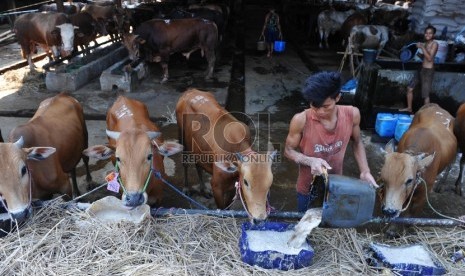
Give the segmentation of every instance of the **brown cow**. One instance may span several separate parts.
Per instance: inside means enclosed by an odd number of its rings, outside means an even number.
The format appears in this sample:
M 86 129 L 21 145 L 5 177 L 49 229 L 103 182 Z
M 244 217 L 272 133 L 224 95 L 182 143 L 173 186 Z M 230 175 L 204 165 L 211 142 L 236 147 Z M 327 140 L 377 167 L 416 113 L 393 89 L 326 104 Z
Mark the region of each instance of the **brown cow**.
M 22 137 L 13 143 L 0 143 L 0 172 L 2 175 L 2 180 L 0 183 L 0 199 L 6 209 L 13 219 L 22 221 L 28 217 L 31 213 L 32 189 L 33 179 L 29 165 L 25 165 L 30 162 L 26 160 L 35 160 L 34 162 L 38 164 L 38 162 L 46 159 L 56 151 L 54 147 L 37 147 L 23 148 L 24 140 Z
M 168 67 L 169 56 L 174 53 L 181 52 L 188 58 L 191 53 L 199 49 L 206 58 L 208 63 L 206 79 L 210 79 L 213 74 L 216 57 L 215 56 L 215 50 L 218 39 L 218 30 L 216 25 L 212 22 L 207 20 L 196 18 L 183 19 L 163 20 L 155 19 L 144 22 L 131 34 L 125 34 L 123 37 L 123 42 L 129 52 L 129 59 L 136 60 L 145 55 L 145 59 L 149 61 L 161 62 L 163 73 L 162 83 L 166 82 L 169 76 Z M 142 44 L 142 49 L 139 48 Z
M 406 210 L 405 216 L 415 216 L 420 214 L 425 202 L 426 192 L 430 192 L 437 176 L 445 167 L 452 163 L 455 159 L 457 148 L 457 141 L 453 133 L 453 128 L 454 118 L 445 110 L 440 107 L 436 104 L 429 104 L 424 106 L 416 113 L 411 125 L 402 137 L 397 147 L 397 151 L 394 153 L 394 146 L 392 141 L 386 145 L 386 151 L 385 162 L 381 170 L 381 178 L 384 183 L 383 213 L 390 217 L 398 217 L 402 211 Z
M 103 6 L 95 4 L 88 4 L 81 10 L 89 13 L 100 25 L 100 29 L 102 25 L 110 36 L 111 40 L 114 41 L 118 40 L 119 35 L 123 33 L 124 23 L 124 12 L 120 9 L 113 5 Z
M 16 20 L 14 26 L 14 31 L 19 44 L 20 44 L 23 58 L 27 59 L 31 70 L 33 70 L 34 66 L 32 62 L 32 53 L 34 53 L 36 43 L 42 46 L 50 58 L 57 58 L 60 54 L 64 57 L 68 56 L 73 52 L 74 31 L 77 27 L 73 26 L 66 14 L 60 13 L 30 13 L 21 15 Z M 52 50 L 52 55 L 50 55 L 50 47 Z
M 162 181 L 152 174 L 159 171 L 165 179 L 163 157 L 172 155 L 182 150 L 182 146 L 174 142 L 168 142 L 164 143 L 159 129 L 156 124 L 150 121 L 149 114 L 146 106 L 141 102 L 120 95 L 107 113 L 107 135 L 109 138 L 109 146 L 99 145 L 93 146 L 85 150 L 83 154 L 102 160 L 107 159 L 111 157 L 115 163 L 116 170 L 119 175 L 119 183 L 123 191 L 122 199 L 125 206 L 134 207 L 147 203 L 150 205 L 161 204 L 162 196 Z
M 193 161 L 202 160 L 195 162 L 201 182 L 201 190 L 204 186 L 201 175 L 202 168 L 212 175 L 211 184 L 214 198 L 217 206 L 222 209 L 227 208 L 236 194 L 244 198 L 246 209 L 253 222 L 266 219 L 269 212 L 267 198 L 273 179 L 273 175 L 271 170 L 272 160 L 276 152 L 269 154 L 258 154 L 251 149 L 250 135 L 248 127 L 236 119 L 222 107 L 218 103 L 212 94 L 194 89 L 190 89 L 183 94 L 177 103 L 176 110 L 177 123 L 181 133 L 185 150 L 189 155 L 183 156 L 183 160 L 190 156 L 193 157 Z M 189 160 L 184 160 L 185 171 L 185 184 L 187 189 L 187 167 Z M 238 182 L 238 187 L 234 186 Z
M 79 28 L 75 33 L 74 46 L 74 50 L 78 52 L 78 46 L 81 47 L 81 50 L 86 50 L 87 53 L 89 53 L 88 46 L 90 42 L 94 41 L 94 44 L 97 44 L 96 39 L 98 33 L 102 34 L 104 32 L 99 26 L 96 20 L 87 12 L 83 11 L 73 15 L 69 16 L 71 21 L 73 25 Z
M 1 165 L 2 170 L 13 168 L 2 172 L 3 177 L 10 180 L 4 184 L 8 190 L 2 191 L 9 207 L 13 204 L 14 199 L 9 202 L 10 193 L 17 193 L 28 194 L 31 188 L 33 199 L 49 199 L 56 193 L 74 196 L 80 195 L 77 187 L 75 167 L 83 157 L 83 161 L 87 170 L 87 181 L 91 181 L 88 165 L 88 158 L 82 155 L 82 151 L 87 147 L 88 137 L 82 107 L 75 98 L 62 93 L 41 102 L 38 109 L 34 115 L 26 124 L 15 127 L 9 134 L 9 143 L 3 144 L 3 151 L 8 154 L 8 158 L 1 154 L 3 162 L 8 162 L 11 166 Z M 32 180 L 30 188 L 24 184 L 22 191 L 12 192 L 18 186 L 18 182 L 27 183 Z M 31 180 L 25 179 L 28 171 L 32 176 Z M 39 163 L 35 160 L 42 160 L 51 154 L 57 152 Z M 72 186 L 71 186 L 68 173 L 72 176 Z
M 459 108 L 456 115 L 456 119 L 454 125 L 454 133 L 457 139 L 458 146 L 462 154 L 460 161 L 460 170 L 458 178 L 455 184 L 456 193 L 464 197 L 465 193 L 463 186 L 464 171 L 465 163 L 465 103 L 462 103 Z

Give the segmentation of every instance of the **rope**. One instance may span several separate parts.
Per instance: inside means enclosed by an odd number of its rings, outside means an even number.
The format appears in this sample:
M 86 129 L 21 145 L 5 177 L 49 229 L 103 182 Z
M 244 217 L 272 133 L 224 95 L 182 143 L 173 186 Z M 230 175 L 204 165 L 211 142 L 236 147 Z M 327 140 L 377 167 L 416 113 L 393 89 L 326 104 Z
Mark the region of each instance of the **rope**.
M 95 188 L 90 191 L 87 192 L 82 195 L 75 198 L 70 201 L 73 202 L 77 201 L 82 198 L 98 190 L 107 185 L 109 184 L 105 182 L 105 183 L 102 184 Z
M 173 185 L 164 179 L 159 171 L 152 170 L 154 176 L 161 180 L 161 181 L 172 189 L 183 197 L 185 198 L 198 207 L 205 210 L 208 210 L 208 208 L 194 200 L 185 194 Z
M 426 198 L 428 205 L 433 211 L 434 212 L 438 215 L 445 218 L 453 220 L 459 222 L 463 224 L 465 224 L 465 220 L 463 220 L 456 218 L 451 217 L 443 214 L 436 210 L 431 204 L 429 200 L 428 193 L 427 185 L 425 180 L 424 179 L 420 177 L 420 182 L 425 185 L 425 190 Z

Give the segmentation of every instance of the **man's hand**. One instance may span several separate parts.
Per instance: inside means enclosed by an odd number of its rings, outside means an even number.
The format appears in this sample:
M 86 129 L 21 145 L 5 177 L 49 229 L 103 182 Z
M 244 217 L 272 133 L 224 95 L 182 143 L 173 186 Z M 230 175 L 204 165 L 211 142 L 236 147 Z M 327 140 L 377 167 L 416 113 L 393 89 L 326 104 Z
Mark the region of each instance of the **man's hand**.
M 324 159 L 311 157 L 305 156 L 304 156 L 298 159 L 297 163 L 310 167 L 312 175 L 319 175 L 323 174 L 325 168 L 327 170 L 333 169 L 331 167 Z
M 376 182 L 374 178 L 371 174 L 370 172 L 362 172 L 360 175 L 360 179 L 365 181 L 369 182 L 372 187 L 378 190 L 379 186 Z

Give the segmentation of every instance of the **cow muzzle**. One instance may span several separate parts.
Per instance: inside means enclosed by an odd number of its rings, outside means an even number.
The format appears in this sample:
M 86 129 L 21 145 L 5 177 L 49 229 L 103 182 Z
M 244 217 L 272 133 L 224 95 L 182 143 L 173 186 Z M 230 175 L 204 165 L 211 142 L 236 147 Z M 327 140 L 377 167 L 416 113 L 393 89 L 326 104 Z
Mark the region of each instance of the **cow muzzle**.
M 397 210 L 391 208 L 387 208 L 383 206 L 382 211 L 384 215 L 390 218 L 395 218 L 399 216 L 401 211 Z
M 20 211 L 16 212 L 10 212 L 11 215 L 13 219 L 19 222 L 23 222 L 24 221 L 30 217 L 32 213 L 32 207 L 30 206 Z
M 147 197 L 146 193 L 136 192 L 132 193 L 128 193 L 123 195 L 123 204 L 127 207 L 136 207 L 146 203 L 147 199 Z
M 60 56 L 63 57 L 67 57 L 71 55 L 72 54 L 72 50 L 67 50 L 61 49 L 60 52 Z

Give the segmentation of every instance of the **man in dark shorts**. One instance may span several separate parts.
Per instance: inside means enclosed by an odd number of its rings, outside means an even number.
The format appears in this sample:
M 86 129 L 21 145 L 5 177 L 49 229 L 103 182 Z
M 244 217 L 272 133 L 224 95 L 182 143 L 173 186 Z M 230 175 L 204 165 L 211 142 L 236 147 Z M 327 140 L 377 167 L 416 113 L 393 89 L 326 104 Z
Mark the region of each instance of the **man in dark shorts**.
M 434 36 L 436 32 L 436 28 L 430 25 L 428 25 L 425 29 L 424 35 L 425 39 L 425 43 L 417 43 L 417 47 L 422 51 L 421 57 L 423 61 L 422 63 L 422 67 L 418 75 L 413 77 L 407 88 L 407 108 L 401 109 L 399 110 L 402 111 L 412 112 L 413 90 L 419 81 L 421 82 L 422 97 L 424 101 L 424 105 L 430 102 L 429 96 L 432 91 L 432 85 L 434 74 L 434 61 L 436 54 L 438 50 L 438 43 L 434 40 Z

